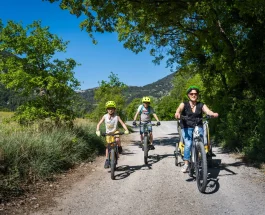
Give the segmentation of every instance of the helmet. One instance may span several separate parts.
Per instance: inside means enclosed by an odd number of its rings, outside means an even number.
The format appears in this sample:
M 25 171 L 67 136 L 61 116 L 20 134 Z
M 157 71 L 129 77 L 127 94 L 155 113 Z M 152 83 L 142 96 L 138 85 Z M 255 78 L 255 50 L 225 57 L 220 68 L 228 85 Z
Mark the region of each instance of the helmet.
M 105 105 L 106 108 L 116 108 L 116 103 L 113 101 L 107 101 Z
M 199 91 L 201 91 L 198 89 L 200 88 L 194 85 L 191 86 L 188 87 L 190 88 L 188 88 L 186 93 L 189 94 L 192 90 L 196 90 L 199 95 Z
M 144 97 L 143 96 L 142 101 L 143 103 L 147 102 L 145 103 L 150 103 L 151 101 L 152 100 L 148 97 Z

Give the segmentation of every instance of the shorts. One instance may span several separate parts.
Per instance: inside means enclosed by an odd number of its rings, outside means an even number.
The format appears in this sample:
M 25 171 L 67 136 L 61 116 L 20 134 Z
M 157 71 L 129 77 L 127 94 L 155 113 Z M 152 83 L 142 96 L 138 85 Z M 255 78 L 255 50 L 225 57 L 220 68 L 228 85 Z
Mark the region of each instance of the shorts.
M 140 134 L 143 134 L 144 132 L 144 126 L 142 125 L 147 124 L 147 128 L 149 133 L 152 132 L 152 123 L 150 122 L 141 122 L 140 127 Z
M 119 135 L 114 135 L 116 136 L 106 136 L 106 145 L 107 147 L 108 143 L 111 143 L 115 142 L 115 138 L 117 138 L 118 137 L 119 139 Z M 116 134 L 114 133 L 119 133 L 119 132 L 118 130 L 113 133 Z

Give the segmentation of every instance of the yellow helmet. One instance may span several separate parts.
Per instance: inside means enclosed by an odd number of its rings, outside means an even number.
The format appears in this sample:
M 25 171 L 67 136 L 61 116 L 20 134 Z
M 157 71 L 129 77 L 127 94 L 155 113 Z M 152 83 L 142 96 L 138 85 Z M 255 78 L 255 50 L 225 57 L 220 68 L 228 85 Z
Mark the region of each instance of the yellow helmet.
M 152 100 L 148 97 L 143 97 L 142 100 L 143 103 L 150 103 L 151 101 Z
M 113 101 L 107 101 L 105 105 L 106 108 L 116 108 L 116 103 Z

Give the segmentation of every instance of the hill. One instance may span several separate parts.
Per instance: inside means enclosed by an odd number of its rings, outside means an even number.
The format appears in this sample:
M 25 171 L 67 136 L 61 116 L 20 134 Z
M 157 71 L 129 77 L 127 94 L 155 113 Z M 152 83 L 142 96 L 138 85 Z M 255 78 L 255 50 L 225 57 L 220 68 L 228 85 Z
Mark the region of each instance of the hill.
M 151 96 L 156 98 L 160 98 L 164 96 L 169 94 L 170 91 L 173 87 L 172 81 L 175 74 L 176 73 L 173 73 L 157 81 L 147 85 L 141 87 L 135 86 L 128 86 L 128 88 L 124 91 L 124 95 L 126 98 L 126 102 L 129 103 L 135 98 L 140 98 L 144 96 Z M 94 97 L 94 93 L 97 88 L 93 88 L 82 91 L 79 91 L 80 95 L 91 104 L 95 103 Z

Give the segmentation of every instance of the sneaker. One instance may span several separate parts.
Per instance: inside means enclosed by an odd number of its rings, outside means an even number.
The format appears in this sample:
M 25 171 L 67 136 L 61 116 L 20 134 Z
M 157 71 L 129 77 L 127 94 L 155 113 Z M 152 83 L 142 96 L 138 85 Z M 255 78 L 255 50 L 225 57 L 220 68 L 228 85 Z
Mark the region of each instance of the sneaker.
M 181 168 L 181 172 L 185 173 L 188 172 L 188 165 L 187 164 L 183 164 L 185 165 Z
M 156 148 L 152 145 L 150 145 L 149 148 L 150 150 L 154 150 Z
M 139 144 L 139 148 L 142 148 L 143 147 L 143 143 L 141 141 Z
M 106 159 L 104 166 L 105 169 L 109 168 L 110 164 L 109 165 L 109 161 L 110 160 Z
M 122 152 L 122 146 L 118 146 L 118 151 L 120 155 Z

